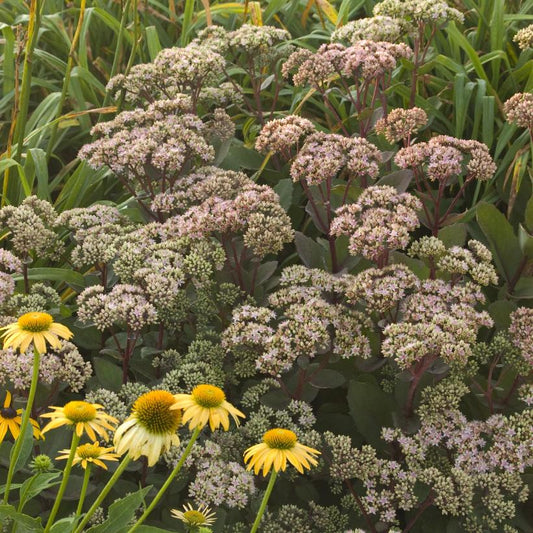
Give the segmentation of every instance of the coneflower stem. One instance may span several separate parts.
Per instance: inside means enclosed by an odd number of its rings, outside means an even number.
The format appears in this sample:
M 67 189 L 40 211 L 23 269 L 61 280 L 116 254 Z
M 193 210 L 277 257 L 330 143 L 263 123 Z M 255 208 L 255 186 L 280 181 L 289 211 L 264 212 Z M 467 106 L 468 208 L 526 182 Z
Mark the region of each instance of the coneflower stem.
M 200 433 L 202 428 L 196 427 L 187 446 L 182 455 L 178 463 L 165 482 L 150 504 L 146 509 L 143 514 L 135 524 L 133 527 L 128 530 L 128 533 L 134 532 L 145 520 L 150 514 L 161 498 L 162 497 L 173 480 L 180 471 L 191 450 L 193 445 Z
M 100 505 L 123 472 L 130 462 L 131 458 L 128 453 L 124 458 L 119 465 L 117 469 L 104 487 L 95 501 L 88 511 L 85 515 L 83 519 L 76 529 L 74 533 L 81 533 L 88 522 L 96 510 Z
M 21 450 L 25 435 L 30 421 L 30 417 L 34 401 L 38 383 L 40 359 L 40 353 L 34 348 L 33 370 L 31 384 L 26 407 L 24 410 L 20 428 L 20 432 L 12 450 L 8 472 L 6 480 L 3 503 L 7 505 L 12 480 Z
M 76 451 L 80 438 L 74 430 L 72 437 L 70 451 L 65 468 L 64 469 L 61 484 L 55 499 L 54 504 L 49 516 L 44 532 L 45 533 L 49 532 L 53 524 L 61 503 L 65 491 L 67 486 L 72 466 Z
M 90 478 L 91 469 L 91 465 L 92 464 L 88 463 L 85 471 L 81 489 L 78 506 L 77 507 L 75 516 L 76 518 L 80 516 L 82 511 L 89 482 Z
M 255 520 L 250 533 L 256 533 L 258 529 L 269 499 L 275 483 L 277 475 L 277 470 L 273 469 L 270 477 L 268 485 L 259 509 Z

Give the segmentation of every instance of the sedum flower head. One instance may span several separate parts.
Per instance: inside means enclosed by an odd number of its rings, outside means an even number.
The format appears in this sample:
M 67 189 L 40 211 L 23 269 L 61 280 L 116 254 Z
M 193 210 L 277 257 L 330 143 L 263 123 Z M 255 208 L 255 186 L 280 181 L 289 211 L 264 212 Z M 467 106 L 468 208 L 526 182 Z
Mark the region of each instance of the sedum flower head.
M 377 121 L 375 125 L 375 131 L 379 134 L 383 135 L 390 144 L 401 140 L 408 139 L 413 135 L 419 131 L 419 129 L 427 124 L 428 118 L 426 113 L 422 108 L 415 107 L 410 109 L 399 108 L 391 110 L 387 117 Z
M 245 418 L 244 414 L 227 401 L 223 390 L 218 387 L 207 384 L 202 384 L 195 387 L 190 394 L 179 394 L 175 395 L 175 403 L 170 409 L 183 409 L 183 424 L 189 423 L 189 429 L 202 428 L 209 422 L 210 427 L 212 431 L 216 430 L 221 424 L 226 432 L 229 428 L 229 414 L 233 418 L 236 424 L 239 425 L 239 417 Z
M 442 0 L 385 0 L 375 5 L 373 11 L 374 15 L 381 15 L 404 19 L 416 23 L 422 23 L 440 25 L 450 21 L 462 22 L 464 18 L 463 14 L 458 10 L 449 6 L 447 2 Z
M 140 396 L 133 405 L 131 414 L 116 430 L 114 440 L 116 452 L 121 455 L 127 452 L 135 461 L 142 455 L 146 456 L 148 460 L 148 466 L 153 466 L 159 460 L 160 456 L 172 446 L 178 446 L 180 442 L 177 431 L 182 422 L 182 409 L 175 409 L 176 402 L 174 396 L 166 390 L 153 390 Z
M 61 342 L 59 337 L 69 340 L 73 335 L 67 327 L 53 321 L 53 317 L 47 313 L 37 312 L 30 312 L 19 317 L 18 321 L 2 328 L 0 330 L 4 330 L 3 337 L 3 349 L 12 348 L 24 353 L 32 342 L 38 353 L 46 353 L 46 343 L 57 349 L 61 347 Z
M 118 461 L 119 456 L 115 453 L 113 453 L 114 448 L 112 447 L 106 448 L 102 447 L 96 442 L 81 445 L 77 447 L 75 453 L 72 465 L 81 464 L 82 469 L 86 469 L 91 463 L 107 470 L 107 465 L 102 461 Z M 59 450 L 60 455 L 55 459 L 58 460 L 68 459 L 70 453 L 70 449 Z
M 79 437 L 85 432 L 93 441 L 97 440 L 97 433 L 106 443 L 109 439 L 108 430 L 113 431 L 118 420 L 102 411 L 102 406 L 98 404 L 93 404 L 83 401 L 70 401 L 62 407 L 52 406 L 53 412 L 40 415 L 44 418 L 50 418 L 51 420 L 42 430 L 43 434 L 48 431 L 64 425 L 73 427 Z
M 337 216 L 331 226 L 331 234 L 336 236 L 343 235 L 349 235 L 349 250 L 352 255 L 360 254 L 367 259 L 377 261 L 381 255 L 389 250 L 402 249 L 406 247 L 409 241 L 409 232 L 419 227 L 419 221 L 417 213 L 422 207 L 420 200 L 408 193 L 400 193 L 392 186 L 371 186 L 364 190 L 355 203 L 341 207 L 337 212 Z
M 268 431 L 264 434 L 262 443 L 253 446 L 247 449 L 244 454 L 245 463 L 248 463 L 248 470 L 254 469 L 256 476 L 262 468 L 264 477 L 273 467 L 276 472 L 280 470 L 285 471 L 287 464 L 287 459 L 300 473 L 304 473 L 304 468 L 310 469 L 311 465 L 316 466 L 318 463 L 314 457 L 322 452 L 298 443 L 296 434 L 291 430 L 279 428 L 275 428 Z
M 514 95 L 504 103 L 504 111 L 509 122 L 515 124 L 520 127 L 527 128 L 533 131 L 533 94 L 529 93 L 518 93 Z
M 529 48 L 533 47 L 533 24 L 530 25 L 518 31 L 514 37 L 512 41 L 516 42 L 521 50 L 525 50 Z
M 180 520 L 186 525 L 190 527 L 210 526 L 214 523 L 216 514 L 206 505 L 201 505 L 197 508 L 193 508 L 192 504 L 185 504 L 182 511 L 175 509 L 171 509 L 171 516 Z
M 347 41 L 354 45 L 358 41 L 365 39 L 375 41 L 387 41 L 393 43 L 399 41 L 408 33 L 412 32 L 413 27 L 404 20 L 387 16 L 378 15 L 373 17 L 360 19 L 351 21 L 335 30 L 331 37 L 331 41 Z
M 17 439 L 20 434 L 20 428 L 22 421 L 22 409 L 14 409 L 11 404 L 11 393 L 7 390 L 3 406 L 0 410 L 0 445 L 9 431 L 15 440 Z M 30 423 L 33 429 L 33 434 L 36 439 L 42 438 L 42 433 L 37 422 L 30 418 Z

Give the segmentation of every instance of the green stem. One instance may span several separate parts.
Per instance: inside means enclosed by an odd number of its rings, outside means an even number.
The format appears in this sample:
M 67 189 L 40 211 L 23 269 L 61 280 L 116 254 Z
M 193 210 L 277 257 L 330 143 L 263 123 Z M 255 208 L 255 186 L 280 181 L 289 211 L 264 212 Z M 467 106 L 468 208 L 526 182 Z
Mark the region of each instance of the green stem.
M 166 491 L 173 480 L 180 471 L 185 461 L 191 450 L 194 443 L 201 432 L 201 428 L 196 427 L 187 446 L 182 455 L 178 463 L 165 482 L 150 504 L 146 509 L 143 514 L 132 528 L 129 529 L 127 533 L 132 533 L 143 523 L 152 511 Z
M 33 61 L 33 55 L 38 36 L 41 18 L 42 10 L 44 6 L 45 0 L 31 0 L 28 28 L 28 39 L 26 43 L 21 87 L 19 111 L 15 128 L 15 140 L 17 144 L 14 159 L 20 162 L 23 148 L 26 120 L 28 112 L 31 88 Z
M 277 471 L 273 468 L 268 485 L 265 493 L 260 507 L 250 533 L 256 533 L 258 529 L 269 499 L 275 483 L 277 475 Z
M 39 375 L 40 355 L 38 351 L 34 348 L 34 353 L 32 379 L 26 407 L 23 413 L 23 417 L 21 422 L 20 433 L 16 440 L 12 451 L 6 482 L 3 503 L 7 505 L 12 480 L 18 460 L 26 432 L 28 428 L 31 413 L 37 389 Z
M 71 44 L 68 57 L 66 71 L 65 70 L 63 85 L 59 103 L 53 121 L 52 129 L 46 153 L 47 159 L 49 159 L 55 142 L 59 121 L 57 120 L 61 115 L 69 87 L 75 52 L 81 31 L 85 12 L 86 0 L 81 0 L 80 9 L 80 13 L 77 25 Z
M 126 455 L 119 465 L 117 469 L 107 483 L 93 504 L 90 508 L 81 522 L 76 529 L 74 533 L 81 533 L 88 522 L 96 510 L 100 505 L 107 495 L 122 473 L 131 461 L 131 457 L 128 455 Z
M 90 476 L 91 469 L 91 465 L 92 464 L 88 463 L 85 471 L 80 494 L 78 506 L 77 507 L 75 516 L 76 518 L 80 516 L 82 511 Z
M 64 494 L 66 489 L 76 451 L 80 438 L 74 430 L 72 438 L 69 456 L 65 467 L 63 473 L 62 481 L 55 499 L 54 504 L 49 516 L 44 532 L 45 533 L 49 532 L 53 524 L 61 503 Z

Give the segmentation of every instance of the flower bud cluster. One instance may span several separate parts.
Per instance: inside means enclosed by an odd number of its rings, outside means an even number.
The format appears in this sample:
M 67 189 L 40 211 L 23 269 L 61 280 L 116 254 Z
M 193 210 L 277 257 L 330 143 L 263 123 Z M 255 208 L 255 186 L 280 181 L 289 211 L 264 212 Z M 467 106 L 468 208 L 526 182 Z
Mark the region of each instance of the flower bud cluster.
M 525 50 L 533 47 L 533 24 L 530 24 L 516 33 L 513 39 L 514 42 L 516 42 L 521 50 Z
M 259 185 L 242 173 L 207 167 L 189 177 L 190 188 L 185 189 L 183 184 L 179 184 L 175 191 L 157 198 L 153 208 L 183 211 L 183 214 L 169 218 L 162 228 L 165 238 L 188 237 L 199 239 L 215 234 L 225 238 L 236 233 L 242 235 L 245 246 L 260 258 L 269 253 L 279 252 L 285 244 L 293 240 L 293 232 L 290 219 L 279 203 L 279 197 L 272 188 L 265 185 Z
M 440 135 L 432 138 L 427 142 L 423 142 L 401 149 L 396 155 L 394 161 L 401 168 L 408 168 L 414 170 L 423 170 L 430 181 L 438 181 L 446 185 L 450 184 L 451 180 L 457 176 L 464 175 L 466 180 L 476 179 L 482 181 L 487 181 L 493 176 L 496 170 L 496 166 L 486 145 L 474 140 L 464 140 L 444 135 Z
M 39 379 L 41 383 L 51 384 L 65 384 L 74 392 L 80 392 L 92 375 L 92 368 L 90 363 L 85 361 L 76 347 L 72 343 L 64 341 L 59 348 L 50 350 L 41 356 L 39 371 Z M 10 348 L 0 351 L 0 384 L 5 385 L 9 383 L 18 390 L 28 390 L 30 386 L 33 363 L 33 349 L 28 350 L 24 353 L 20 354 Z
M 300 142 L 307 136 L 315 132 L 316 128 L 310 120 L 294 115 L 290 115 L 280 119 L 271 120 L 265 124 L 256 140 L 255 149 L 264 153 L 272 152 L 281 154 L 287 160 L 291 159 L 291 149 L 294 147 L 297 153 L 300 148 Z
M 238 359 L 242 353 L 255 352 L 257 369 L 274 377 L 289 370 L 299 356 L 312 357 L 329 350 L 343 358 L 360 357 L 368 357 L 370 353 L 369 342 L 364 332 L 371 324 L 361 313 L 340 304 L 330 303 L 319 285 L 314 284 L 315 278 L 318 283 L 326 281 L 326 290 L 338 284 L 332 275 L 320 271 L 298 267 L 291 267 L 288 274 L 282 277 L 282 287 L 270 296 L 269 303 L 272 309 L 247 305 L 242 306 L 234 311 L 232 323 L 223 334 L 222 345 Z M 297 285 L 292 283 L 300 274 L 302 281 Z
M 114 94 L 124 91 L 126 101 L 143 105 L 159 100 L 171 100 L 183 94 L 190 94 L 194 102 L 203 87 L 209 86 L 216 86 L 225 66 L 225 59 L 220 53 L 208 47 L 193 43 L 185 47 L 163 48 L 152 63 L 142 64 L 133 66 L 127 75 L 120 74 L 114 77 L 108 82 L 107 90 Z
M 78 319 L 87 324 L 93 324 L 98 330 L 103 331 L 114 326 L 126 327 L 134 332 L 138 332 L 147 325 L 156 323 L 158 318 L 156 308 L 148 300 L 140 287 L 129 284 L 117 284 L 108 292 L 100 285 L 91 286 L 85 289 L 78 297 Z
M 0 226 L 10 231 L 9 240 L 13 248 L 13 252 L 25 262 L 30 258 L 32 253 L 40 259 L 59 259 L 64 250 L 63 244 L 59 239 L 54 230 L 58 216 L 54 208 L 49 202 L 39 199 L 35 196 L 29 196 L 23 200 L 19 206 L 6 206 L 0 209 Z
M 422 108 L 414 107 L 409 109 L 397 108 L 390 111 L 386 118 L 379 119 L 375 125 L 375 132 L 384 136 L 390 144 L 404 140 L 409 139 L 428 123 L 428 118 L 426 113 Z
M 379 257 L 388 251 L 405 248 L 409 241 L 409 233 L 419 226 L 417 211 L 421 210 L 422 204 L 416 197 L 408 193 L 398 193 L 394 187 L 388 186 L 371 186 L 364 190 L 355 203 L 341 207 L 331 225 L 331 234 L 336 236 L 345 235 L 349 236 L 349 250 L 352 255 L 360 255 L 372 261 L 377 261 Z
M 336 29 L 332 34 L 331 41 L 349 42 L 353 45 L 362 40 L 381 41 L 385 41 L 395 43 L 401 40 L 408 34 L 412 32 L 413 28 L 404 20 L 387 16 L 378 15 L 370 18 L 363 18 L 351 21 Z
M 417 292 L 410 295 L 401 302 L 400 309 L 401 321 L 386 326 L 383 332 L 385 339 L 382 344 L 382 355 L 391 358 L 403 369 L 407 369 L 425 357 L 429 357 L 435 359 L 439 357 L 449 364 L 453 363 L 464 366 L 472 354 L 472 348 L 477 338 L 478 331 L 482 326 L 491 327 L 493 322 L 488 313 L 476 310 L 475 305 L 483 302 L 484 298 L 477 286 L 469 283 L 463 286 L 453 286 L 441 280 L 428 280 L 421 283 Z
M 383 0 L 374 6 L 373 12 L 375 16 L 380 15 L 403 19 L 411 22 L 416 25 L 421 23 L 428 24 L 441 25 L 452 21 L 460 23 L 464 20 L 463 14 L 455 8 L 450 7 L 446 1 L 440 0 Z
M 308 185 L 317 185 L 336 176 L 342 169 L 346 169 L 346 174 L 350 177 L 364 177 L 377 178 L 381 161 L 381 154 L 377 147 L 363 138 L 351 138 L 336 134 L 317 132 L 307 137 L 301 149 L 295 157 L 291 167 L 291 176 L 294 181 L 305 180 Z
M 294 70 L 293 81 L 296 86 L 308 86 L 320 88 L 330 83 L 334 74 L 355 80 L 360 80 L 368 81 L 381 77 L 395 68 L 399 59 L 411 57 L 412 50 L 405 44 L 395 44 L 385 41 L 376 41 L 365 39 L 357 41 L 349 47 L 345 47 L 339 43 L 334 43 L 321 45 L 315 54 L 306 49 L 298 50 L 291 55 L 283 65 L 282 72 L 286 78 Z
M 504 111 L 509 122 L 523 128 L 527 128 L 531 131 L 533 131 L 533 94 L 529 93 L 518 93 L 514 95 L 504 103 Z

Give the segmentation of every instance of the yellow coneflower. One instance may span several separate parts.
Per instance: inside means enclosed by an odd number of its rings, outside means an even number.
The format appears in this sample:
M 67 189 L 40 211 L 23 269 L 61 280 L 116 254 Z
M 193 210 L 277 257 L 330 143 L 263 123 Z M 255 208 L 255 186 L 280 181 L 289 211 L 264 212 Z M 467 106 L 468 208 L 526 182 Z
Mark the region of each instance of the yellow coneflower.
M 229 415 L 231 415 L 238 426 L 240 424 L 238 417 L 245 417 L 245 415 L 226 400 L 224 392 L 219 388 L 212 385 L 203 384 L 195 387 L 191 394 L 178 394 L 174 396 L 176 401 L 170 409 L 183 409 L 183 424 L 189 423 L 189 429 L 197 428 L 203 428 L 209 422 L 212 432 L 221 425 L 227 431 L 229 428 Z
M 268 431 L 264 434 L 262 443 L 253 446 L 247 449 L 244 454 L 245 463 L 249 462 L 247 469 L 251 471 L 252 467 L 256 476 L 263 467 L 263 476 L 265 476 L 273 466 L 276 473 L 280 470 L 285 471 L 287 464 L 287 460 L 301 473 L 303 473 L 303 468 L 311 469 L 311 465 L 318 465 L 314 456 L 321 453 L 314 449 L 303 445 L 298 442 L 296 434 L 288 429 L 276 428 Z
M 132 459 L 137 459 L 142 455 L 147 457 L 149 466 L 154 465 L 159 459 L 161 455 L 173 445 L 178 446 L 180 442 L 177 432 L 182 420 L 182 411 L 173 409 L 175 398 L 170 392 L 162 390 L 155 390 L 144 394 L 137 399 L 133 405 L 132 412 L 128 419 L 117 428 L 114 438 L 115 448 L 118 454 L 128 453 Z
M 81 463 L 82 468 L 85 470 L 90 462 L 107 470 L 107 465 L 102 461 L 118 461 L 119 455 L 113 452 L 114 448 L 113 447 L 107 448 L 102 447 L 96 442 L 81 445 L 77 447 L 75 453 L 72 465 L 75 465 Z M 68 459 L 70 453 L 70 449 L 65 449 L 57 452 L 64 455 L 57 456 L 55 460 L 61 460 Z
M 247 449 L 244 454 L 245 463 L 249 462 L 247 470 L 253 469 L 256 476 L 263 467 L 263 477 L 272 470 L 268 485 L 250 533 L 256 533 L 258 529 L 276 480 L 278 470 L 286 470 L 287 460 L 302 474 L 304 467 L 310 469 L 312 465 L 318 465 L 315 457 L 319 451 L 299 443 L 296 435 L 293 431 L 281 428 L 275 428 L 266 432 L 263 437 L 263 442 Z
M 63 425 L 73 426 L 78 437 L 82 437 L 84 430 L 92 441 L 96 441 L 98 435 L 107 442 L 109 439 L 108 431 L 115 431 L 115 426 L 110 424 L 117 424 L 118 420 L 102 411 L 103 406 L 98 404 L 93 404 L 83 401 L 70 401 L 64 407 L 51 406 L 56 411 L 40 415 L 44 418 L 50 418 L 51 420 L 42 430 L 43 433 Z
M 37 351 L 41 354 L 46 352 L 46 345 L 47 341 L 53 348 L 58 348 L 62 345 L 59 337 L 69 340 L 74 334 L 65 326 L 61 324 L 53 322 L 53 317 L 47 313 L 39 312 L 31 312 L 20 316 L 17 322 L 8 325 L 0 329 L 0 331 L 4 330 L 3 337 L 3 350 L 11 347 L 16 350 L 18 348 L 21 353 L 26 351 L 32 342 Z
M 200 505 L 196 510 L 190 505 L 185 504 L 182 511 L 174 509 L 171 510 L 171 516 L 180 520 L 186 525 L 190 527 L 208 526 L 211 525 L 215 522 L 215 515 L 207 505 Z
M 8 429 L 15 440 L 19 437 L 22 420 L 21 413 L 22 415 L 22 409 L 15 410 L 11 405 L 11 393 L 6 390 L 6 397 L 2 409 L 0 409 L 0 443 L 4 440 Z M 38 423 L 34 420 L 30 418 L 30 423 L 33 428 L 33 434 L 36 439 L 42 438 L 42 436 Z

